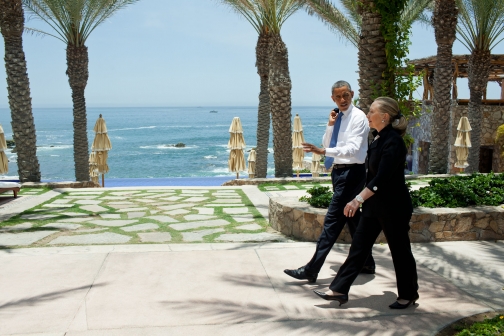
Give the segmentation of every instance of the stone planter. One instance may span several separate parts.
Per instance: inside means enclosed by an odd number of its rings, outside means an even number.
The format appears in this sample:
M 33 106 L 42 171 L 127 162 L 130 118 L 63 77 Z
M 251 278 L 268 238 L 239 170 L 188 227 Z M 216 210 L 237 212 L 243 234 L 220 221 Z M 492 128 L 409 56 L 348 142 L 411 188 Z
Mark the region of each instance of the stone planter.
M 466 241 L 475 240 L 504 240 L 504 211 L 503 207 L 484 206 L 482 207 L 460 208 L 425 208 L 421 207 L 415 209 L 410 222 L 411 229 L 409 235 L 412 242 Z M 269 211 L 269 220 L 272 227 L 286 235 L 304 241 L 316 241 L 320 234 L 327 209 L 312 208 L 307 202 L 299 202 L 296 197 L 270 198 Z M 336 242 L 343 243 L 350 243 L 351 239 L 346 225 Z M 386 242 L 385 236 L 381 233 L 375 242 Z

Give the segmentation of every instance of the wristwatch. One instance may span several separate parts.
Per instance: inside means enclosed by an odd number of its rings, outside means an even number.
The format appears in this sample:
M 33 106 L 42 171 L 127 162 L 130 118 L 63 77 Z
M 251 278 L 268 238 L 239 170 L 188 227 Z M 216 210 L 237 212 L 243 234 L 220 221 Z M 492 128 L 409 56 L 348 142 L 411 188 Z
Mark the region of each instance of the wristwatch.
M 361 194 L 359 194 L 355 196 L 355 198 L 358 202 L 362 204 L 362 202 L 363 204 L 365 200 L 359 195 Z

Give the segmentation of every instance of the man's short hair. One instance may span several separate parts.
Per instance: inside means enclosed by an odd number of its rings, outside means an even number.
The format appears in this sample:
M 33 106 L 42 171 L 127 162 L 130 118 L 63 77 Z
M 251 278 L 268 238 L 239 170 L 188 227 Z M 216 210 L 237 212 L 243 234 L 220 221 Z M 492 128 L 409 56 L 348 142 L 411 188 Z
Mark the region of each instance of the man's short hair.
M 345 87 L 347 87 L 349 91 L 352 91 L 351 86 L 347 81 L 339 80 L 341 81 L 338 81 L 334 84 L 333 85 L 331 91 L 331 95 L 334 91 L 334 89 L 335 89 L 347 86 Z

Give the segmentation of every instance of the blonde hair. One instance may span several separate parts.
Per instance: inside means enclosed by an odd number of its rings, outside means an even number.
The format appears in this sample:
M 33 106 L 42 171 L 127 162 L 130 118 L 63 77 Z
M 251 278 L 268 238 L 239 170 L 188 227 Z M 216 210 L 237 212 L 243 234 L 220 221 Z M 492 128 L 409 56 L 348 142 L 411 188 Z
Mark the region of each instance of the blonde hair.
M 406 119 L 400 112 L 399 106 L 396 100 L 392 98 L 388 97 L 378 97 L 373 101 L 377 103 L 379 112 L 388 114 L 390 118 L 389 117 L 389 121 L 393 128 L 398 131 L 401 136 L 405 135 L 408 124 Z

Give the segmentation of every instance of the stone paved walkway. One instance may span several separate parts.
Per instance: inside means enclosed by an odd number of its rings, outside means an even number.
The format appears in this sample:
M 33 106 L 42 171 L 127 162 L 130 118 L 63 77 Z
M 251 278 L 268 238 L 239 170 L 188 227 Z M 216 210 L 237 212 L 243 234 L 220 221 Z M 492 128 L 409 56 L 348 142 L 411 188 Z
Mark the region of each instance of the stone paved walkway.
M 267 221 L 267 195 L 258 191 L 256 187 L 228 188 L 187 188 L 153 188 L 73 189 L 45 191 L 34 189 L 22 190 L 19 198 L 0 207 L 0 247 L 29 247 L 73 245 L 141 243 L 226 242 L 263 242 L 288 241 L 288 239 L 269 228 Z

